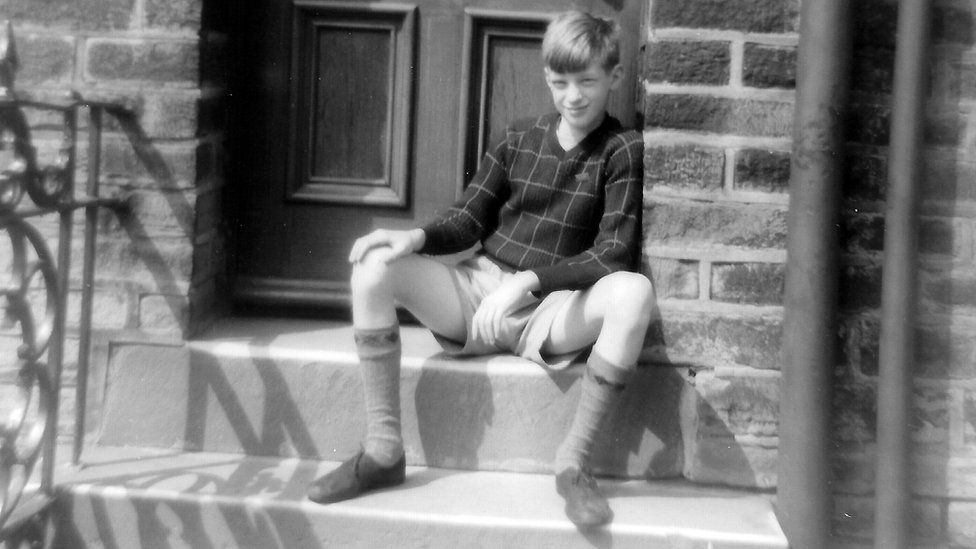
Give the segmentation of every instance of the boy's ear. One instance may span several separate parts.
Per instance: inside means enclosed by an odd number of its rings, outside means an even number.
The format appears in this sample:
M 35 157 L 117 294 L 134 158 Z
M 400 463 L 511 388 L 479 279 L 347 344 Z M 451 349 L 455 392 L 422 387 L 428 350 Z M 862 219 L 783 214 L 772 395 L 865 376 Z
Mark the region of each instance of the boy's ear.
M 616 90 L 620 85 L 623 80 L 625 74 L 623 66 L 621 64 L 617 64 L 610 70 L 611 86 L 610 86 L 612 90 Z

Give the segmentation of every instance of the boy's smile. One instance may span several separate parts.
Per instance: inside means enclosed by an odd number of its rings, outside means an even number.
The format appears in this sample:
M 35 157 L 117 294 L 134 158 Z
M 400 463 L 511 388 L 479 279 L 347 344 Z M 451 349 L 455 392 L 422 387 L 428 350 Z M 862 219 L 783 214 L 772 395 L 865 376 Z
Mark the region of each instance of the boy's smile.
M 586 68 L 580 72 L 562 73 L 545 68 L 546 80 L 552 94 L 554 104 L 562 119 L 559 130 L 567 137 L 579 141 L 600 124 L 603 120 L 610 93 L 618 87 L 622 77 L 622 67 L 618 65 L 609 70 L 605 69 L 595 60 Z

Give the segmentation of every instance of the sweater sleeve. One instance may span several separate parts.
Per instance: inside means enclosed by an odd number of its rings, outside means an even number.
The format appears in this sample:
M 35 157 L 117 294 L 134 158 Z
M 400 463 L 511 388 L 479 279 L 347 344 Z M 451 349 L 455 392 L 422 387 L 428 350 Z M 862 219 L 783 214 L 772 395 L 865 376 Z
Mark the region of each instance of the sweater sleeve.
M 421 227 L 425 234 L 425 244 L 417 253 L 432 255 L 450 254 L 466 250 L 479 241 L 496 226 L 498 210 L 507 198 L 509 191 L 505 166 L 507 143 L 503 137 L 485 156 L 479 169 L 459 200 L 450 210 Z
M 608 160 L 604 190 L 604 208 L 592 246 L 576 255 L 568 257 L 550 266 L 532 269 L 540 280 L 540 294 L 563 289 L 579 289 L 588 287 L 604 276 L 617 271 L 633 269 L 640 241 L 643 179 L 643 143 L 638 135 L 613 152 Z

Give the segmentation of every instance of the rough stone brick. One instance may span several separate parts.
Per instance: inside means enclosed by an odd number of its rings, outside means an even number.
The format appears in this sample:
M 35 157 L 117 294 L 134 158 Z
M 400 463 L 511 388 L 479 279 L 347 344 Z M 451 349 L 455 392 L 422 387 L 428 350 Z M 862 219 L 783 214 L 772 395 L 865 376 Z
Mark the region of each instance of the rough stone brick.
M 846 447 L 856 448 L 858 451 L 833 451 L 830 456 L 834 493 L 841 494 L 866 495 L 872 495 L 874 490 L 874 483 L 876 459 L 874 450 L 874 446 L 858 444 L 843 446 Z
M 950 220 L 931 218 L 924 218 L 919 221 L 919 251 L 926 254 L 951 255 L 955 252 L 956 232 Z
M 729 83 L 730 55 L 728 42 L 694 41 L 663 41 L 647 43 L 646 64 L 644 78 L 651 82 L 667 82 L 679 84 L 724 85 Z
M 875 315 L 863 315 L 847 316 L 841 315 L 841 328 L 840 332 L 841 340 L 841 362 L 850 371 L 869 376 L 877 375 L 878 367 L 877 358 L 879 331 L 879 323 Z
M 855 49 L 867 46 L 874 46 L 894 48 L 897 23 L 897 4 L 883 0 L 860 0 L 852 3 L 853 15 L 853 33 Z
M 961 143 L 966 130 L 966 120 L 957 112 L 949 112 L 947 113 L 939 113 L 926 118 L 923 129 L 925 144 L 933 146 L 956 147 Z
M 834 533 L 859 538 L 872 538 L 874 533 L 875 513 L 875 499 L 871 497 L 838 496 L 834 498 L 834 512 L 833 517 Z M 928 499 L 913 499 L 909 505 L 909 538 L 916 543 L 934 543 L 942 538 L 942 506 L 940 502 Z
M 645 241 L 649 243 L 661 243 L 671 245 L 722 245 L 756 249 L 785 248 L 786 213 L 782 208 L 728 204 L 700 204 L 677 202 L 659 202 L 646 209 L 644 221 Z
M 128 295 L 121 291 L 110 291 L 103 289 L 96 289 L 93 295 L 91 326 L 95 329 L 121 329 L 128 327 L 129 313 Z M 81 316 L 81 290 L 70 292 L 68 301 L 67 320 L 70 326 L 76 326 Z
M 976 66 L 971 60 L 950 58 L 941 57 L 936 59 L 932 66 L 930 87 L 934 98 L 951 103 L 963 98 L 968 99 L 976 98 Z
M 791 156 L 789 152 L 760 149 L 745 149 L 737 152 L 735 156 L 734 185 L 737 190 L 759 191 L 764 192 L 784 193 L 788 191 L 791 166 Z
M 835 380 L 832 398 L 832 423 L 831 436 L 836 441 L 862 443 L 870 442 L 875 439 L 877 427 L 876 391 L 875 386 L 845 378 Z
M 197 180 L 196 171 L 197 159 L 195 142 L 146 143 L 137 150 L 128 140 L 107 136 L 103 139 L 102 154 L 102 174 L 105 179 L 130 186 L 139 187 L 150 187 L 165 190 L 193 187 Z
M 782 322 L 779 318 L 705 315 L 688 315 L 666 314 L 663 320 L 665 351 L 669 356 L 677 356 L 695 363 L 710 366 L 744 365 L 764 369 L 778 369 L 780 365 L 782 330 Z
M 172 94 L 144 94 L 143 109 L 140 119 L 140 124 L 147 137 L 168 139 L 191 138 L 198 134 L 198 112 L 199 93 L 193 92 Z
M 134 80 L 165 84 L 190 85 L 199 82 L 198 45 L 194 42 L 92 39 L 87 46 L 86 74 L 89 79 L 101 81 L 129 81 Z
M 187 327 L 188 314 L 188 300 L 186 296 L 178 295 L 145 295 L 140 297 L 139 315 L 140 329 L 155 332 L 180 333 Z
M 698 394 L 697 405 L 697 430 L 700 437 L 723 437 L 745 435 L 757 437 L 776 437 L 779 412 L 779 378 L 769 376 L 751 377 L 747 375 L 728 377 L 716 376 L 712 371 L 703 371 L 696 375 L 694 385 Z
M 97 242 L 95 271 L 102 277 L 124 280 L 149 288 L 158 288 L 173 295 L 185 292 L 189 286 L 192 272 L 192 245 L 189 239 L 180 239 L 154 238 L 148 240 L 136 230 L 134 235 L 140 238 L 131 241 L 102 239 Z
M 656 28 L 671 27 L 698 28 L 708 28 L 749 32 L 772 33 L 792 32 L 798 29 L 799 6 L 797 0 L 656 0 L 652 5 L 652 26 Z
M 744 48 L 743 69 L 742 80 L 745 85 L 758 88 L 795 88 L 797 55 L 796 48 L 771 46 L 762 44 L 747 43 Z
M 849 115 L 847 125 L 847 139 L 854 142 L 869 145 L 884 146 L 888 144 L 890 136 L 890 108 L 883 106 L 864 103 L 852 103 L 849 109 Z
M 924 179 L 921 185 L 921 191 L 923 199 L 945 200 L 953 201 L 976 200 L 976 187 L 973 183 L 976 179 L 976 163 L 958 161 L 953 157 L 930 154 L 926 155 Z
M 699 286 L 698 261 L 693 261 L 651 257 L 648 261 L 650 271 L 656 294 L 659 299 L 675 298 L 680 299 L 697 299 L 699 294 Z
M 844 163 L 843 193 L 846 198 L 874 201 L 879 201 L 884 199 L 887 183 L 887 160 L 885 156 L 871 152 L 862 147 L 853 146 L 849 144 Z
M 52 37 L 43 35 L 27 34 L 17 36 L 17 46 L 20 59 L 20 69 L 16 76 L 16 84 L 21 87 L 42 84 L 62 84 L 69 83 L 73 77 L 75 41 L 73 36 Z
M 894 50 L 887 47 L 872 47 L 868 46 L 857 49 L 854 54 L 851 71 L 851 88 L 858 91 L 875 94 L 890 94 L 893 89 L 894 61 Z
M 944 6 L 933 8 L 932 42 L 941 43 L 957 43 L 969 45 L 973 44 L 976 37 L 976 31 L 974 31 L 974 15 L 972 11 L 953 7 Z
M 872 214 L 851 214 L 843 217 L 843 236 L 844 248 L 851 252 L 860 252 L 864 251 L 875 252 L 883 250 L 884 241 L 885 221 L 884 216 Z
M 723 187 L 724 153 L 721 149 L 691 145 L 660 146 L 647 144 L 644 161 L 645 171 L 645 185 L 662 185 L 684 190 L 695 190 L 710 191 L 719 190 Z
M 30 22 L 53 27 L 65 27 L 73 29 L 98 30 L 116 30 L 129 28 L 132 22 L 135 0 L 0 0 L 0 11 L 4 12 L 4 17 L 19 24 Z
M 751 136 L 789 137 L 791 133 L 793 105 L 787 102 L 748 100 L 698 95 L 672 94 L 649 94 L 645 103 L 645 126 L 655 128 L 663 128 Z
M 158 235 L 165 234 L 172 235 L 193 236 L 193 226 L 195 211 L 196 195 L 194 191 L 172 191 L 136 190 L 127 194 L 126 210 L 118 215 L 109 215 L 103 230 L 114 232 L 125 232 L 127 227 L 138 227 L 140 231 Z
M 202 4 L 206 3 L 201 0 L 145 0 L 145 15 L 148 26 L 156 28 L 163 28 L 173 30 L 199 31 L 201 26 Z
M 868 308 L 876 308 L 880 306 L 881 280 L 881 269 L 879 265 L 866 264 L 864 265 L 847 265 L 842 269 L 839 293 L 839 302 L 844 310 L 854 310 Z
M 765 305 L 782 304 L 785 278 L 785 266 L 781 264 L 757 263 L 717 263 L 712 266 L 711 298 L 716 301 Z
M 950 424 L 949 409 L 951 405 L 951 398 L 947 390 L 920 386 L 916 386 L 912 393 L 911 419 L 909 425 L 909 431 L 913 442 L 920 444 L 935 444 L 944 445 L 948 444 Z
M 947 525 L 948 537 L 953 546 L 960 547 L 976 547 L 976 502 L 968 501 L 957 501 L 955 502 L 949 502 L 947 513 L 948 518 Z
M 934 378 L 969 379 L 976 377 L 976 343 L 971 336 L 964 333 L 953 333 L 950 327 L 942 325 L 934 326 L 921 326 L 916 329 L 915 358 L 916 375 Z
M 951 273 L 940 273 L 923 276 L 923 295 L 937 304 L 946 308 L 963 307 L 976 307 L 976 278 L 970 273 Z
M 731 437 L 718 438 L 710 437 L 702 439 L 686 442 L 684 473 L 685 478 L 699 483 L 766 489 L 776 487 L 778 451 L 774 448 L 744 444 Z

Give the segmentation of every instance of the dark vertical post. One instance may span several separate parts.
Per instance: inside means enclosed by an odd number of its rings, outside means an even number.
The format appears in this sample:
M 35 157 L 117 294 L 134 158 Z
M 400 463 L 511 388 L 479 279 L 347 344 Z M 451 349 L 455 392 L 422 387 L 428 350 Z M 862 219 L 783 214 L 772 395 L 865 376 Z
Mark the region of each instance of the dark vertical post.
M 900 549 L 908 546 L 908 511 L 910 500 L 908 473 L 910 445 L 908 429 L 912 384 L 912 362 L 914 358 L 914 334 L 917 256 L 916 185 L 921 173 L 920 145 L 922 136 L 930 13 L 930 0 L 901 0 L 899 10 L 895 64 L 893 105 L 888 163 L 882 293 L 882 319 L 880 336 L 876 492 L 875 547 L 887 549 Z
M 73 209 L 66 207 L 59 210 L 59 233 L 57 266 L 58 272 L 57 302 L 53 330 L 48 351 L 48 368 L 51 385 L 51 398 L 43 451 L 44 456 L 41 473 L 41 482 L 44 490 L 49 492 L 53 485 L 59 418 L 59 401 L 63 363 L 63 352 L 66 335 L 66 316 L 67 304 L 70 292 L 70 263 L 73 220 Z M 69 109 L 64 113 L 65 141 L 62 146 L 60 173 L 52 172 L 49 177 L 62 178 L 65 189 L 61 197 L 61 203 L 74 201 L 75 159 L 77 136 L 77 123 L 75 112 Z
M 87 407 L 87 389 L 91 344 L 91 330 L 94 284 L 95 245 L 97 230 L 97 204 L 92 204 L 85 209 L 85 233 L 83 257 L 81 307 L 77 377 L 76 382 L 76 411 L 72 458 L 72 463 L 78 465 L 84 442 Z M 97 198 L 99 193 L 101 132 L 102 128 L 102 106 L 89 106 L 89 113 L 87 161 L 87 196 Z
M 838 226 L 841 194 L 843 146 L 851 51 L 849 2 L 845 0 L 805 0 L 802 5 L 790 191 L 783 346 L 783 368 L 781 382 L 777 513 L 791 546 L 797 549 L 818 549 L 829 546 L 832 503 L 829 455 L 829 422 L 837 332 Z

